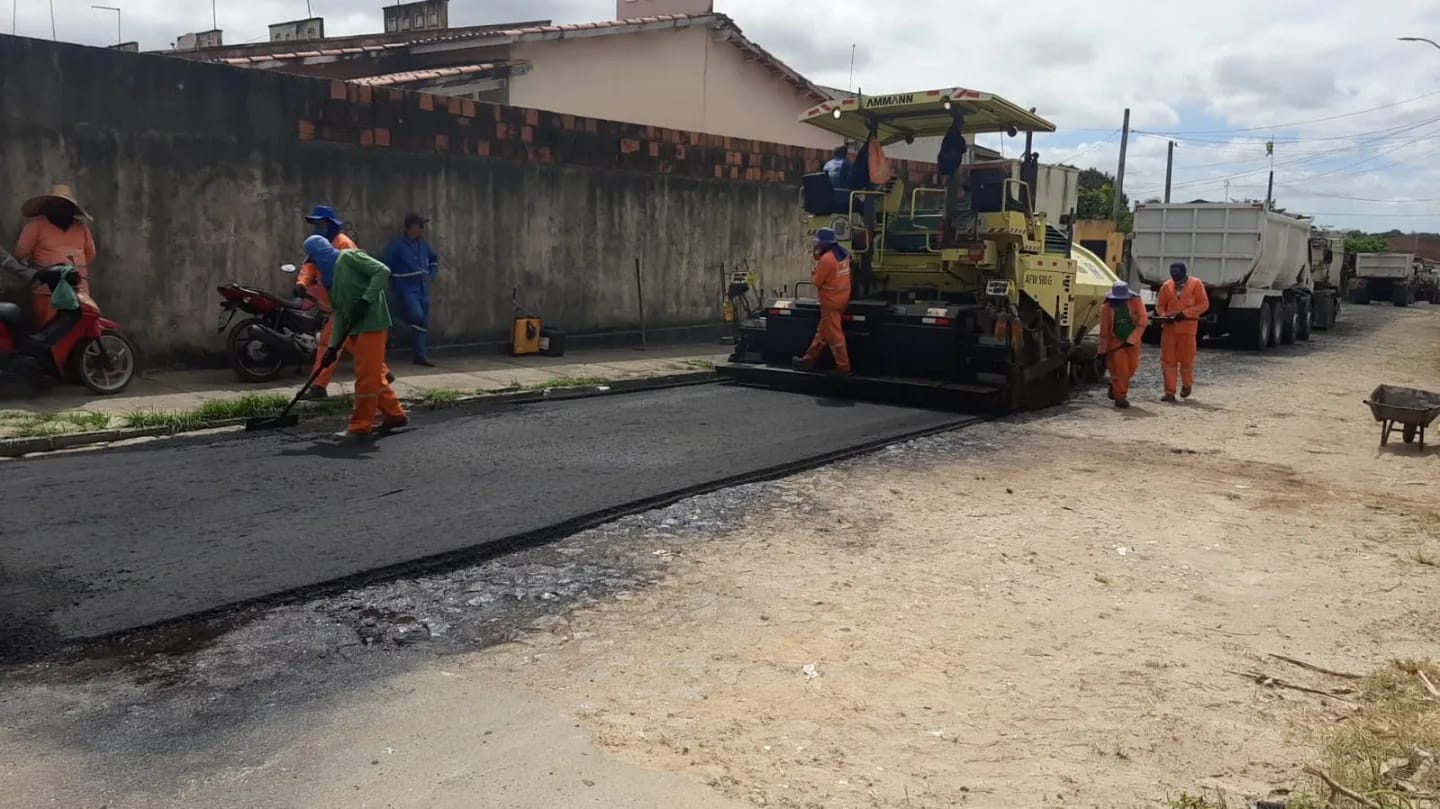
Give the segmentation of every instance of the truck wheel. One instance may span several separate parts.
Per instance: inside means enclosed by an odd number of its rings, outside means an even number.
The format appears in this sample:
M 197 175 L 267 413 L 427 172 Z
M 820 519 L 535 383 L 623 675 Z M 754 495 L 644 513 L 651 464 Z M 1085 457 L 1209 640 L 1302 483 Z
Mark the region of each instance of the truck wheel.
M 1278 343 L 1282 345 L 1292 345 L 1296 342 L 1298 329 L 1298 306 L 1295 298 L 1287 297 L 1277 303 L 1276 310 L 1279 323 L 1278 334 Z
M 1231 310 L 1232 322 L 1232 336 L 1237 346 L 1242 349 L 1252 351 L 1262 350 L 1266 345 L 1268 333 L 1268 315 L 1264 308 L 1253 310 Z
M 1300 341 L 1307 341 L 1311 338 L 1314 313 L 1314 298 L 1301 297 L 1296 299 L 1297 312 L 1296 319 L 1296 339 Z
M 1274 301 L 1267 300 L 1261 306 L 1262 318 L 1265 323 L 1265 340 L 1263 348 L 1272 348 L 1277 346 L 1279 342 L 1280 318 L 1280 307 L 1276 306 Z
M 1399 307 L 1408 307 L 1412 301 L 1412 292 L 1406 287 L 1397 285 L 1393 288 L 1392 295 L 1392 301 L 1394 306 Z

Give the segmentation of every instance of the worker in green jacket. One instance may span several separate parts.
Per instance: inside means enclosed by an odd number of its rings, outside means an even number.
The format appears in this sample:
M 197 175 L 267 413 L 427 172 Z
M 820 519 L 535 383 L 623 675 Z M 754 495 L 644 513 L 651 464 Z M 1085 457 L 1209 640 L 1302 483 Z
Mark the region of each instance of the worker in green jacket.
M 337 249 L 325 236 L 315 235 L 305 239 L 305 253 L 324 275 L 332 278 L 330 297 L 334 322 L 329 344 L 322 360 L 322 367 L 329 367 L 337 361 L 342 342 L 352 355 L 356 374 L 354 407 L 348 430 L 340 436 L 346 440 L 366 439 L 375 432 L 377 413 L 383 416 L 378 428 L 387 431 L 408 425 L 408 418 L 386 376 L 385 351 L 391 320 L 385 291 L 390 279 L 390 271 L 383 263 L 359 249 Z

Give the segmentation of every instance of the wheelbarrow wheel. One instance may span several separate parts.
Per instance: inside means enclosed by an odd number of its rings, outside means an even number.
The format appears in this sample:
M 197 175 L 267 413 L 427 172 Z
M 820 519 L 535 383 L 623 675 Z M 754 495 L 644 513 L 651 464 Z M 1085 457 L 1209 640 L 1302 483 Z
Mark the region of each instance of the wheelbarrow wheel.
M 1405 424 L 1402 429 L 1402 436 L 1404 443 L 1409 444 L 1414 443 L 1417 436 L 1417 426 L 1412 424 Z

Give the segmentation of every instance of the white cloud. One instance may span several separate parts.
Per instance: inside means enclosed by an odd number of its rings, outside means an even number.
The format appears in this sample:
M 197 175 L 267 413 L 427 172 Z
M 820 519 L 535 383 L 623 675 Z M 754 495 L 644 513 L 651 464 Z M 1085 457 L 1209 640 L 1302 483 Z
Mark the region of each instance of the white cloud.
M 1232 196 L 1263 197 L 1268 166 L 1263 144 L 1274 124 L 1315 121 L 1276 129 L 1277 200 L 1292 210 L 1321 214 L 1324 222 L 1370 229 L 1440 229 L 1440 202 L 1404 203 L 1440 198 L 1440 95 L 1362 115 L 1316 121 L 1440 90 L 1440 51 L 1425 44 L 1396 42 L 1397 35 L 1440 37 L 1440 4 L 1396 1 L 1368 3 L 1211 0 L 1203 4 L 1130 0 L 1043 0 L 978 7 L 946 0 L 912 0 L 902 5 L 856 0 L 717 0 L 751 37 L 822 84 L 847 85 L 851 42 L 858 44 L 856 81 L 870 93 L 956 84 L 996 92 L 1052 118 L 1062 132 L 1036 141 L 1045 160 L 1081 152 L 1075 162 L 1114 171 L 1119 139 L 1104 140 L 1128 106 L 1139 131 L 1181 133 L 1175 168 L 1176 199 L 1221 198 L 1229 176 Z M 180 33 L 210 27 L 210 4 L 199 0 L 122 0 L 127 38 L 139 38 L 147 49 L 165 47 Z M 566 22 L 610 17 L 614 0 L 455 0 L 451 9 L 453 25 L 545 16 Z M 263 39 L 266 24 L 305 16 L 304 2 L 252 0 L 219 6 L 220 25 L 231 43 Z M 91 0 L 54 0 L 59 38 L 105 45 L 115 40 L 114 15 L 90 9 Z M 1138 135 L 1130 143 L 1127 188 L 1137 199 L 1160 194 L 1164 177 L 1165 139 Z M 379 30 L 381 2 L 371 0 L 311 0 L 332 35 Z M 21 33 L 49 37 L 48 6 L 39 0 L 18 0 Z M 0 28 L 8 28 L 8 7 L 0 4 Z

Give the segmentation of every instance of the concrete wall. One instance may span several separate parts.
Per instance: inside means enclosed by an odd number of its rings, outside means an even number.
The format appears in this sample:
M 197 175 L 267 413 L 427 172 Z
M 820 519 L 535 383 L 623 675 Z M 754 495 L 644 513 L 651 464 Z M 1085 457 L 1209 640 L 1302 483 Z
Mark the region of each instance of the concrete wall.
M 378 252 L 412 208 L 429 216 L 444 273 L 434 289 L 434 333 L 442 344 L 499 339 L 509 327 L 512 288 L 553 325 L 575 332 L 627 329 L 636 323 L 634 258 L 642 260 L 649 325 L 709 324 L 718 321 L 721 268 L 747 258 L 769 287 L 804 276 L 808 269 L 796 189 L 800 175 L 820 167 L 825 151 L 604 121 L 236 68 L 0 36 L 0 235 L 9 243 L 18 234 L 20 202 L 54 183 L 70 183 L 93 216 L 99 251 L 91 282 L 98 301 L 130 331 L 152 362 L 162 363 L 218 351 L 216 286 L 233 280 L 285 288 L 277 265 L 298 259 L 305 208 L 321 200 L 338 206 L 361 245 Z M 899 173 L 927 183 L 933 166 L 899 164 Z
M 703 25 L 683 28 L 629 33 L 623 35 L 520 43 L 511 48 L 511 57 L 531 61 L 532 71 L 511 81 L 508 102 L 512 105 L 784 144 L 820 148 L 837 146 L 840 138 L 797 121 L 800 114 L 815 103 L 812 97 L 777 77 L 729 43 L 716 40 L 716 33 Z

